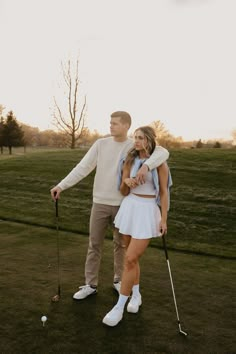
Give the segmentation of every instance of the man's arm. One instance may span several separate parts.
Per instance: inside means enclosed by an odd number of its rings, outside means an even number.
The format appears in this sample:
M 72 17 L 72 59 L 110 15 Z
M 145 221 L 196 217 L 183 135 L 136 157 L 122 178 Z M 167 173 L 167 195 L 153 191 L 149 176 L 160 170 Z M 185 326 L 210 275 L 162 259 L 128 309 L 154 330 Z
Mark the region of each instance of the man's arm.
M 145 183 L 146 177 L 146 175 L 148 171 L 158 167 L 166 161 L 169 157 L 169 152 L 164 148 L 160 146 L 156 146 L 156 147 L 153 153 L 152 154 L 145 162 L 139 170 L 136 176 L 136 179 L 138 183 Z
M 51 189 L 51 195 L 54 200 L 59 198 L 59 196 L 62 191 L 67 189 L 71 187 L 79 182 L 84 178 L 96 167 L 97 163 L 98 148 L 98 144 L 99 143 L 95 142 L 83 158 L 72 170 L 58 185 Z

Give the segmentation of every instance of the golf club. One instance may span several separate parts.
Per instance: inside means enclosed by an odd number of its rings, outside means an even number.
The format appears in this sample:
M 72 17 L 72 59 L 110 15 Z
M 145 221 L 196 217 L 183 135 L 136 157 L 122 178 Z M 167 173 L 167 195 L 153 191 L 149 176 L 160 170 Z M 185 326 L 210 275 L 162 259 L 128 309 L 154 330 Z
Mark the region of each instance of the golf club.
M 59 221 L 58 204 L 58 199 L 56 199 L 55 202 L 55 209 L 56 223 L 57 241 L 57 262 L 58 280 L 58 293 L 54 296 L 53 296 L 51 300 L 54 302 L 58 302 L 60 299 L 61 293 L 60 276 L 60 248 L 59 231 Z
M 175 307 L 177 318 L 178 326 L 179 328 L 179 332 L 181 335 L 188 336 L 188 333 L 182 330 L 180 321 L 179 316 L 176 299 L 174 287 L 172 277 L 170 264 L 168 256 L 167 248 L 166 244 L 165 235 L 162 236 L 163 245 L 165 253 L 167 263 L 168 267 L 169 274 L 171 285 L 173 296 Z

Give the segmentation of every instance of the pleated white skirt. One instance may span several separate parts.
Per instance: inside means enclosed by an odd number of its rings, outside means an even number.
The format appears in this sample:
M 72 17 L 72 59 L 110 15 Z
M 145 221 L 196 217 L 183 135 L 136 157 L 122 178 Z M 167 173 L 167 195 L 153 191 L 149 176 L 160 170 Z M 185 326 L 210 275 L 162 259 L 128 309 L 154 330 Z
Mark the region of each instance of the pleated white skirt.
M 156 198 L 145 198 L 137 196 L 133 194 L 130 194 L 123 199 L 123 200 L 114 221 L 115 227 L 119 229 L 120 233 L 125 235 L 129 235 L 136 239 L 147 239 L 157 237 L 162 235 L 159 230 L 159 226 L 161 219 L 161 215 L 160 210 L 156 203 Z

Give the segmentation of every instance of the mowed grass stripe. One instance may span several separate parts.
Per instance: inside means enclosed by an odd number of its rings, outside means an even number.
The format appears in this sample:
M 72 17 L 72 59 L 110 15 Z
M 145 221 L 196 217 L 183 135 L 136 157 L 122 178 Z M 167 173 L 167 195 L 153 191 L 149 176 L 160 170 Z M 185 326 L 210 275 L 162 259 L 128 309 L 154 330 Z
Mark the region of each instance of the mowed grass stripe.
M 229 257 L 235 256 L 235 250 L 236 222 L 235 218 L 236 194 L 235 190 L 236 178 L 235 170 L 236 150 L 208 149 L 174 150 L 170 152 L 169 164 L 173 178 L 174 183 L 171 194 L 171 208 L 169 213 L 168 230 L 168 240 L 170 247 L 183 250 Z M 85 150 L 59 150 L 57 151 L 42 151 L 31 153 L 13 158 L 0 160 L 0 218 L 51 227 L 55 224 L 54 207 L 49 194 L 50 188 L 61 180 L 78 162 L 84 156 Z M 88 233 L 89 218 L 92 199 L 93 172 L 77 185 L 63 193 L 60 202 L 60 228 L 75 232 Z M 110 230 L 107 235 L 111 237 Z

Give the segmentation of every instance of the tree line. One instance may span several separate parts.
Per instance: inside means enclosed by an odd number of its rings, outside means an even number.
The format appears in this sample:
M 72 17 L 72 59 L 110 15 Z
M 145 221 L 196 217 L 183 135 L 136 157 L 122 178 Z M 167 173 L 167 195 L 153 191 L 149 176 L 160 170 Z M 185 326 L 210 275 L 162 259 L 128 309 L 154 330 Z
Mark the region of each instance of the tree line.
M 47 147 L 64 148 L 69 147 L 73 149 L 82 146 L 90 146 L 96 139 L 103 137 L 96 131 L 91 132 L 87 127 L 83 126 L 80 130 L 80 134 L 76 136 L 76 139 L 73 139 L 73 143 L 72 145 L 71 134 L 62 129 L 58 131 L 50 130 L 40 131 L 39 128 L 30 126 L 25 124 L 19 123 L 14 115 L 13 111 L 10 111 L 4 118 L 1 114 L 0 133 L 0 143 L 1 153 L 3 153 L 3 148 L 7 147 L 9 151 L 9 154 L 12 154 L 12 148 L 22 146 L 26 149 L 26 147 Z M 167 131 L 163 123 L 159 121 L 156 121 L 150 124 L 155 130 L 158 137 L 158 144 L 168 148 L 173 148 L 182 147 L 183 142 L 181 137 L 175 137 Z M 0 114 L 3 110 L 3 106 L 0 104 Z
M 19 122 L 12 111 L 8 112 L 4 117 L 2 113 L 5 108 L 0 104 L 0 150 L 2 155 L 6 147 L 11 155 L 14 147 L 24 147 L 25 150 L 28 147 L 47 147 L 64 148 L 71 147 L 71 138 L 66 132 L 62 131 L 58 131 L 50 130 L 40 131 L 39 128 L 30 126 Z M 90 132 L 88 128 L 84 127 L 81 134 L 80 133 L 80 138 L 76 140 L 74 147 L 82 146 L 89 146 L 96 140 L 102 136 L 96 131 Z
M 22 146 L 26 150 L 27 147 L 41 147 L 64 148 L 71 148 L 71 137 L 67 132 L 63 131 L 45 130 L 40 132 L 39 128 L 31 126 L 18 122 L 12 111 L 8 112 L 6 116 L 1 115 L 3 105 L 0 105 L 0 143 L 1 155 L 6 147 L 11 155 L 13 147 L 17 147 Z M 155 130 L 158 138 L 158 144 L 168 149 L 173 148 L 212 148 L 231 147 L 233 143 L 221 142 L 213 140 L 212 141 L 202 142 L 202 140 L 185 142 L 181 137 L 175 137 L 169 133 L 169 132 L 161 121 L 155 121 L 150 124 Z M 79 137 L 75 142 L 74 147 L 77 148 L 82 146 L 87 147 L 91 146 L 98 138 L 105 137 L 96 131 L 91 132 L 87 127 L 84 126 Z

